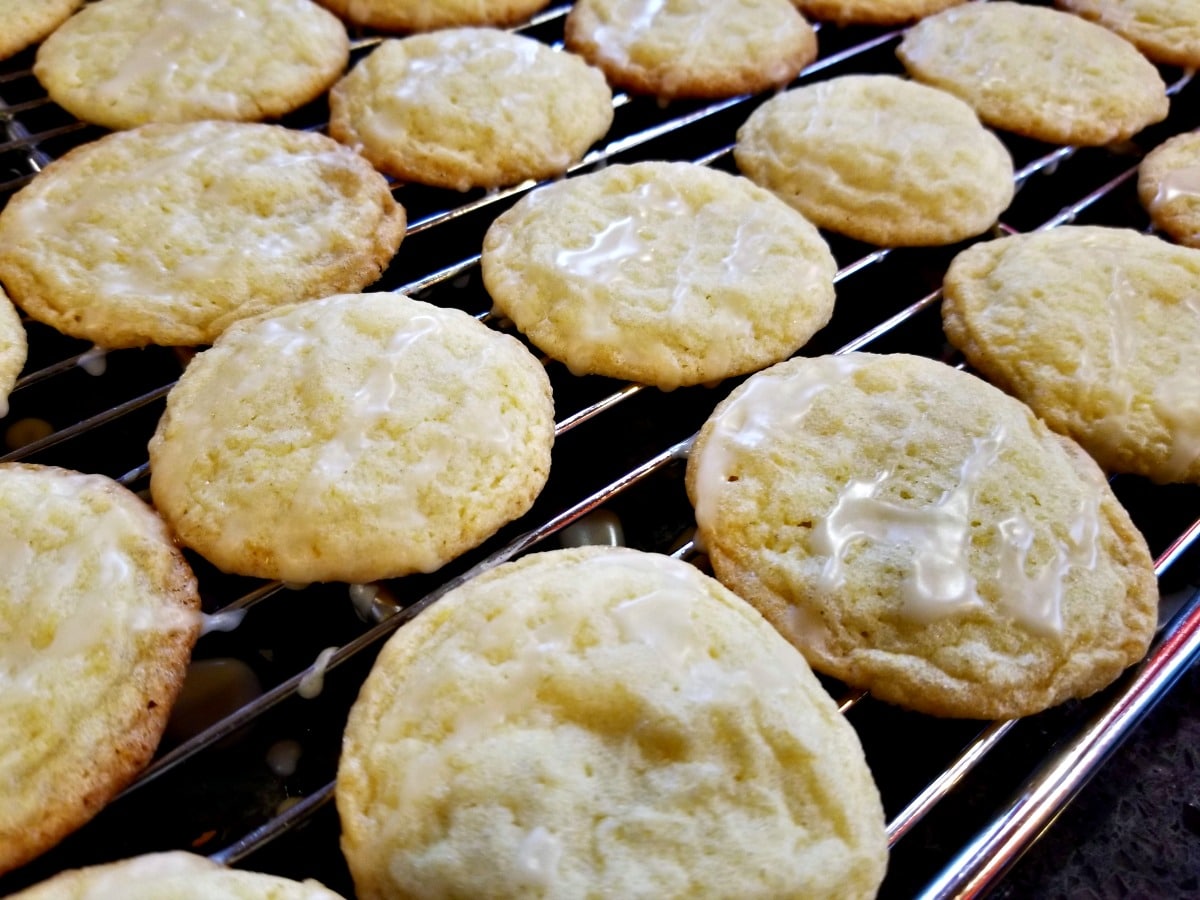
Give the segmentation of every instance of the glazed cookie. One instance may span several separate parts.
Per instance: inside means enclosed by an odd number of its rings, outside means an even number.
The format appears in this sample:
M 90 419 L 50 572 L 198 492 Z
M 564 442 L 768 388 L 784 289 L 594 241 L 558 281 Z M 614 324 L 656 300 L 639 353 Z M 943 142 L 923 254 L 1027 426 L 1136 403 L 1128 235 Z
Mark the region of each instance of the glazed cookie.
M 0 420 L 8 414 L 8 397 L 25 363 L 27 351 L 27 341 L 25 332 L 17 312 L 8 299 L 4 291 L 0 288 Z
M 0 59 L 6 59 L 27 47 L 42 40 L 61 24 L 82 4 L 83 0 L 0 0 L 0 23 L 4 24 L 0 32 Z
M 1132 43 L 1148 58 L 1158 63 L 1192 68 L 1200 66 L 1200 6 L 1193 0 L 1055 0 L 1060 8 L 1076 13 L 1113 31 Z
M 120 897 L 124 900 L 340 900 L 340 896 L 312 880 L 298 882 L 272 875 L 229 869 L 200 856 L 185 852 L 167 852 L 147 855 L 108 864 L 67 871 L 13 896 L 9 900 L 97 900 Z
M 343 830 L 342 844 L 360 899 L 411 896 L 468 897 L 873 897 L 883 876 L 887 850 L 880 801 L 856 735 L 799 655 L 746 603 L 684 562 L 621 548 L 589 548 L 537 554 L 497 568 L 452 592 L 399 631 L 383 649 L 349 716 L 335 792 Z
M 1171 138 L 1148 154 L 1143 160 L 1138 170 L 1138 192 L 1140 201 L 1149 214 L 1155 227 L 1168 235 L 1174 240 L 1189 247 L 1200 248 L 1200 132 L 1189 132 Z
M 47 467 L 0 464 L 0 789 L 0 872 L 8 871 L 37 856 L 93 817 L 151 758 L 183 680 L 199 626 L 197 586 L 191 572 L 160 519 L 134 495 L 107 478 Z
M 598 374 L 656 385 L 665 389 L 717 380 L 756 369 L 791 355 L 828 321 L 833 309 L 836 262 L 815 228 L 800 214 L 750 181 L 690 163 L 652 163 L 618 166 L 537 189 L 496 220 L 485 236 L 481 272 L 495 306 L 540 348 L 578 374 Z
M 527 37 L 490 29 L 455 29 L 384 42 L 332 90 L 330 134 L 360 151 L 377 168 L 403 179 L 457 190 L 505 185 L 560 175 L 608 130 L 613 118 L 612 95 L 601 73 L 574 55 L 558 51 Z
M 1043 232 L 977 244 L 956 257 L 945 277 L 943 315 L 947 337 L 983 375 L 1029 404 L 1051 427 L 1076 439 L 1107 470 L 1139 473 L 1160 482 L 1200 482 L 1200 370 L 1194 356 L 1200 344 L 1200 250 L 1183 248 L 1131 230 L 1065 226 Z
M 549 4 L 549 0 L 440 0 L 433 2 L 426 0 L 319 0 L 323 5 L 352 23 L 388 31 L 427 31 L 445 28 L 468 26 L 508 26 L 522 21 Z
M 547 479 L 554 431 L 553 408 L 546 371 L 517 340 L 491 330 L 463 312 L 436 307 L 390 293 L 336 296 L 280 310 L 232 327 L 210 349 L 195 358 L 168 397 L 166 411 L 150 444 L 151 489 L 155 504 L 183 541 L 225 571 L 293 582 L 340 581 L 359 583 L 436 569 L 526 511 Z
M 1002 143 L 981 125 L 969 105 L 944 92 L 895 77 L 863 75 L 835 78 L 778 95 L 758 108 L 738 131 L 735 157 L 740 171 L 802 212 L 814 224 L 866 242 L 887 246 L 951 244 L 986 231 L 1011 201 L 1014 189 L 1012 160 Z
M 1148 550 L 1093 461 L 1072 442 L 1053 433 L 1024 405 L 974 376 L 920 357 L 855 355 L 793 359 L 751 377 L 721 404 L 701 430 L 689 459 L 686 484 L 695 507 L 699 535 L 719 580 L 754 604 L 820 670 L 889 702 L 934 715 L 991 718 L 1020 717 L 1099 690 L 1144 654 L 1156 627 L 1157 587 Z
M 967 0 L 794 0 L 795 4 L 804 14 L 823 21 L 829 21 L 839 25 L 857 24 L 882 26 L 899 24 L 928 16 Z
M 107 347 L 208 344 L 231 322 L 276 306 L 363 287 L 375 281 L 396 250 L 405 232 L 404 210 L 393 201 L 387 182 L 356 154 L 323 135 L 258 124 L 207 122 L 147 126 L 86 144 L 49 166 L 0 211 L 0 277 L 15 302 L 33 317 L 65 333 Z
M 34 73 L 52 100 L 82 120 L 117 130 L 153 122 L 179 122 L 212 119 L 255 121 L 279 117 L 322 95 L 342 74 L 349 59 L 349 40 L 339 19 L 308 0 L 100 0 L 73 17 L 39 48 Z
M 762 91 L 788 84 L 817 54 L 816 34 L 789 0 L 675 0 L 667 5 L 660 0 L 577 0 L 565 21 L 565 44 L 601 68 L 614 86 L 667 99 L 682 97 L 721 97 Z
M 910 28 L 896 52 L 912 77 L 954 94 L 972 106 L 985 124 L 1047 142 L 1080 145 L 1101 145 L 1124 139 L 1167 116 L 1168 102 L 1165 86 L 1156 69 L 1129 43 L 1101 27 L 1063 12 L 1009 2 L 963 4 L 928 18 Z

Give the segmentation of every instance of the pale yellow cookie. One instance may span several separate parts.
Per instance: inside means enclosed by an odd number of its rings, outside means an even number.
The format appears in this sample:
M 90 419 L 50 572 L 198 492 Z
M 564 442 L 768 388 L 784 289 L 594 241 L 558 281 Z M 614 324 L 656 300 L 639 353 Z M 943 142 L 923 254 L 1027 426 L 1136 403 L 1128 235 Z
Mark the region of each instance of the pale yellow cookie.
M 0 211 L 0 280 L 25 312 L 65 333 L 107 347 L 208 344 L 231 322 L 276 306 L 363 287 L 375 281 L 396 250 L 405 232 L 404 210 L 394 202 L 385 179 L 358 156 L 328 137 L 269 125 L 203 122 L 177 125 L 155 125 L 115 134 L 72 151 L 42 172 Z
M 983 123 L 1047 142 L 1080 145 L 1101 145 L 1121 140 L 1166 117 L 1169 106 L 1165 86 L 1156 69 L 1131 44 L 1099 26 L 1056 10 L 1009 2 L 963 4 L 923 20 L 908 31 L 896 52 L 912 77 L 954 94 L 973 106 Z
M 166 411 L 150 444 L 151 489 L 155 504 L 183 541 L 225 571 L 293 582 L 338 581 L 362 583 L 436 568 L 474 546 L 528 509 L 547 478 L 555 424 L 549 382 L 543 367 L 516 339 L 493 331 L 459 310 L 444 309 L 389 293 L 338 296 L 286 308 L 234 326 L 209 350 L 196 356 L 168 397 Z
M 1133 43 L 1146 57 L 1158 63 L 1192 68 L 1200 66 L 1200 4 L 1193 0 L 1055 0 L 1059 7 L 1082 16 L 1107 28 Z
M 1200 252 L 1130 230 L 1085 226 L 1066 227 L 974 245 L 955 259 L 945 277 L 943 314 L 947 336 L 986 377 L 1028 403 L 1051 427 L 1076 439 L 1105 469 L 1142 474 L 1160 482 L 1200 482 L 1200 368 L 1195 357 L 1200 341 Z
M 682 97 L 721 97 L 762 91 L 789 83 L 817 54 L 816 34 L 789 0 L 628 0 L 577 0 L 568 16 L 564 29 L 566 45 L 600 67 L 614 86 L 667 99 Z
M 0 872 L 10 870 L 40 854 L 93 817 L 151 758 L 185 674 L 191 647 L 199 632 L 197 587 L 191 572 L 159 517 L 133 494 L 107 478 L 48 467 L 0 464 L 0 798 Z
M 8 397 L 25 363 L 27 352 L 27 338 L 17 312 L 2 289 L 0 289 L 0 420 L 8 414 Z
M 1200 132 L 1190 132 L 1174 136 L 1149 153 L 1143 160 L 1138 170 L 1138 196 L 1155 227 L 1168 235 L 1178 243 L 1191 247 L 1200 248 Z
M 435 897 L 769 897 L 864 898 L 873 897 L 884 874 L 887 853 L 881 804 L 856 736 L 804 662 L 747 604 L 684 562 L 621 548 L 588 548 L 537 554 L 498 568 L 451 593 L 398 632 L 383 649 L 349 716 L 338 773 L 336 798 L 343 829 L 342 845 L 360 898 Z
M 0 59 L 6 59 L 27 47 L 42 40 L 61 24 L 82 4 L 83 0 L 0 0 Z
M 717 380 L 756 369 L 791 355 L 828 321 L 833 309 L 836 262 L 815 228 L 796 211 L 746 179 L 688 163 L 653 163 L 617 166 L 538 189 L 496 220 L 484 238 L 481 274 L 496 307 L 540 348 L 578 374 L 598 374 L 651 384 L 665 389 Z
M 317 0 L 323 5 L 352 23 L 389 31 L 427 31 L 445 28 L 469 26 L 508 26 L 522 21 L 549 4 L 549 0 L 420 0 Z
M 822 21 L 829 21 L 839 25 L 859 24 L 874 25 L 895 25 L 921 18 L 967 1 L 963 0 L 794 0 L 795 4 L 804 14 Z
M 254 121 L 279 117 L 322 95 L 344 71 L 350 53 L 344 25 L 334 16 L 308 0 L 101 0 L 80 11 L 40 46 L 33 72 L 54 101 L 80 119 L 117 130 L 151 122 L 175 122 L 215 119 Z
M 10 900 L 144 900 L 340 900 L 340 896 L 312 880 L 298 882 L 277 876 L 226 868 L 203 857 L 185 852 L 166 852 L 137 857 L 113 863 L 64 872 L 44 882 L 12 896 Z
M 974 376 L 920 357 L 855 354 L 788 361 L 752 376 L 721 404 L 700 432 L 688 461 L 687 490 L 696 508 L 699 537 L 720 580 L 756 606 L 820 670 L 893 703 L 935 715 L 987 718 L 1020 717 L 1099 690 L 1144 654 L 1156 627 L 1157 589 L 1149 552 L 1095 464 L 1077 445 L 1053 433 L 1024 405 Z
M 492 29 L 455 29 L 384 42 L 332 89 L 330 134 L 357 149 L 378 168 L 405 180 L 462 190 L 474 187 L 494 187 L 560 175 L 608 130 L 613 118 L 612 95 L 601 73 L 573 54 L 556 51 L 533 39 Z
M 755 182 L 771 190 L 819 226 L 881 246 L 939 245 L 957 242 L 986 231 L 1013 199 L 1013 163 L 1002 142 L 982 126 L 970 106 L 945 92 L 891 76 L 852 75 L 801 87 L 776 96 L 759 107 L 738 131 L 735 156 L 739 169 Z

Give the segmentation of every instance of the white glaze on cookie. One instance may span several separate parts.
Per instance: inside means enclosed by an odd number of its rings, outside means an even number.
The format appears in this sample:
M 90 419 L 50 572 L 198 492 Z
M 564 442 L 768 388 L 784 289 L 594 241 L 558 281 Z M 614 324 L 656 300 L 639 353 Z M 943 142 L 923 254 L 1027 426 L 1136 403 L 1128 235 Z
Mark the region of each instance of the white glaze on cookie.
M 740 394 L 712 419 L 712 432 L 698 466 L 696 478 L 697 488 L 696 520 L 703 532 L 717 527 L 722 484 L 736 477 L 736 455 L 761 445 L 775 431 L 798 428 L 815 397 L 838 381 L 851 375 L 863 365 L 861 358 L 853 356 L 829 356 L 813 360 L 803 369 L 781 375 L 771 371 L 760 373 L 744 385 Z

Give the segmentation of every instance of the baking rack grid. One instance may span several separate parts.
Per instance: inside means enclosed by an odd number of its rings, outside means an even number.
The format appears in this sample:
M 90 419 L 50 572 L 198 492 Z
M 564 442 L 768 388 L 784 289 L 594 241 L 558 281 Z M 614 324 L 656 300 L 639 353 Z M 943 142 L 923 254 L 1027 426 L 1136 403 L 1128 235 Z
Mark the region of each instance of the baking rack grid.
M 603 516 L 622 525 L 626 544 L 702 562 L 691 541 L 694 520 L 681 483 L 688 441 L 713 408 L 740 380 L 668 393 L 597 377 L 578 378 L 547 360 L 556 402 L 556 442 L 550 483 L 528 515 L 432 576 L 414 576 L 377 586 L 291 586 L 224 575 L 192 555 L 213 630 L 201 638 L 195 653 L 244 695 L 206 726 L 168 737 L 154 763 L 96 819 L 43 858 L 0 881 L 1 894 L 61 869 L 170 847 L 192 849 L 224 862 L 323 881 L 350 896 L 351 887 L 338 851 L 336 816 L 329 802 L 344 716 L 386 636 L 469 576 L 532 549 L 555 547 L 575 523 Z M 1015 722 L 983 723 L 937 720 L 898 710 L 826 680 L 860 734 L 887 808 L 892 861 L 881 896 L 974 896 L 989 890 L 1200 653 L 1200 488 L 1159 485 L 1120 475 L 1111 484 L 1149 540 L 1164 596 L 1164 626 L 1149 659 L 1100 696 Z M 111 475 L 136 491 L 147 488 L 146 444 L 187 354 L 158 347 L 103 353 L 27 320 L 31 356 L 0 426 L 7 442 L 0 460 L 54 464 Z M 1002 134 L 1017 164 L 1018 195 L 994 233 L 1018 233 L 1075 221 L 1149 228 L 1133 192 L 1138 160 L 1168 135 L 1200 127 L 1200 87 L 1186 71 L 1164 69 L 1173 99 L 1171 118 L 1124 145 L 1103 149 L 1056 148 Z M 940 277 L 958 248 L 883 250 L 829 235 L 839 266 L 835 318 L 801 353 L 904 351 L 962 364 L 942 336 L 938 309 Z M 409 235 L 375 290 L 400 290 L 430 302 L 464 309 L 497 328 L 478 271 L 478 251 L 487 225 L 534 185 L 460 194 L 407 184 L 394 189 L 409 213 Z M 683 159 L 733 171 L 733 133 L 764 97 L 669 104 L 618 94 L 612 131 L 571 173 L 642 159 Z M 0 206 L 49 162 L 103 132 L 74 120 L 47 100 L 31 74 L 32 50 L 0 66 Z M 821 28 L 821 58 L 802 73 L 798 84 L 856 72 L 902 72 L 893 55 L 901 30 Z M 517 31 L 558 45 L 567 6 L 554 6 Z M 328 114 L 322 100 L 285 119 L 293 128 L 322 129 Z M 893 753 L 898 734 L 923 748 L 918 763 Z M 358 35 L 353 56 L 364 56 L 379 38 Z

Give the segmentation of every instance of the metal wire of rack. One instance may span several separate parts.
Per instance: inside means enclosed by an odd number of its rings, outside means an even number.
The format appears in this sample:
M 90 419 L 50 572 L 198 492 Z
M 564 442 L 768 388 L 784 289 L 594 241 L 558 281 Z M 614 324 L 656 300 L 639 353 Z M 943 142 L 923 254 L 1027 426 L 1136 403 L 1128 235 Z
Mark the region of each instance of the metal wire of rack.
M 221 862 L 320 879 L 349 895 L 351 888 L 338 852 L 336 819 L 329 804 L 343 719 L 376 652 L 387 636 L 469 577 L 534 548 L 549 548 L 571 524 L 603 510 L 619 516 L 629 545 L 693 559 L 692 518 L 680 481 L 690 438 L 713 407 L 737 382 L 665 393 L 596 377 L 578 378 L 548 361 L 556 400 L 556 443 L 551 481 L 529 515 L 433 576 L 414 576 L 365 590 L 334 585 L 291 586 L 226 576 L 193 556 L 207 612 L 237 619 L 235 631 L 214 630 L 197 645 L 197 659 L 232 660 L 253 673 L 262 689 L 193 732 L 169 737 L 156 760 L 95 821 L 27 868 L 0 880 L 0 891 L 14 889 L 59 869 L 157 849 L 190 847 Z M 1148 659 L 1106 693 L 1027 720 L 989 723 L 936 720 L 909 714 L 829 682 L 862 739 L 884 797 L 893 860 L 883 896 L 975 896 L 990 889 L 1200 653 L 1200 593 L 1194 593 L 1164 627 Z M 31 355 L 0 428 L 9 428 L 10 447 L 0 461 L 26 460 L 106 473 L 137 491 L 147 484 L 146 441 L 187 356 L 159 348 L 113 352 L 107 356 L 28 321 Z M 1171 118 L 1126 146 L 1104 149 L 1053 148 L 1005 135 L 1018 167 L 1018 195 L 996 233 L 1025 232 L 1078 220 L 1147 227 L 1131 189 L 1139 157 L 1167 135 L 1200 126 L 1200 87 L 1188 72 L 1167 72 L 1174 101 Z M 962 363 L 943 342 L 938 315 L 940 277 L 957 248 L 889 250 L 829 237 L 840 266 L 835 319 L 802 352 L 905 351 Z M 376 289 L 401 291 L 441 305 L 461 307 L 497 328 L 478 274 L 480 240 L 490 220 L 535 186 L 529 183 L 500 191 L 459 195 L 412 185 L 395 186 L 411 218 L 407 240 Z M 732 171 L 732 134 L 763 97 L 658 105 L 653 100 L 617 95 L 614 129 L 570 174 L 643 158 L 684 159 Z M 0 204 L 68 149 L 101 134 L 50 104 L 32 77 L 29 52 L 0 67 Z M 1200 495 L 1194 486 L 1160 486 L 1118 475 L 1112 486 L 1148 537 L 1164 589 L 1200 579 Z M 822 56 L 799 77 L 800 84 L 851 72 L 900 72 L 892 53 L 900 30 L 823 28 Z M 918 732 L 928 757 L 914 771 L 888 753 L 895 733 Z M 567 6 L 555 6 L 517 30 L 557 45 Z M 286 739 L 302 745 L 301 766 L 274 772 L 263 760 Z M 291 127 L 320 129 L 327 113 L 320 101 L 286 119 Z M 34 441 L 11 440 L 17 422 L 45 423 Z M 315 700 L 300 688 L 319 674 L 328 682 Z M 353 44 L 360 55 L 379 41 L 368 35 Z

